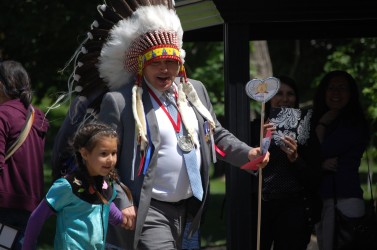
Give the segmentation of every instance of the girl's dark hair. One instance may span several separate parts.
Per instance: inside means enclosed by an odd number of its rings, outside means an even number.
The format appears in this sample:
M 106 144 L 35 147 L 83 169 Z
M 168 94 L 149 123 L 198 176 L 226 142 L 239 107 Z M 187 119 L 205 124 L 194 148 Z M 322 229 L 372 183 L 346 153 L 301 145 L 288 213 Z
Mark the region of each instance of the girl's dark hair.
M 29 75 L 23 66 L 18 62 L 11 60 L 0 62 L 0 81 L 2 82 L 4 94 L 11 99 L 17 99 L 19 98 L 26 108 L 30 105 L 32 98 L 32 94 Z
M 91 122 L 83 125 L 78 129 L 73 139 L 72 146 L 75 153 L 78 166 L 80 170 L 86 170 L 86 165 L 85 167 L 81 154 L 79 152 L 81 148 L 85 148 L 90 152 L 94 149 L 99 139 L 103 137 L 107 137 L 116 138 L 118 141 L 118 136 L 115 130 L 109 126 L 105 124 L 97 122 Z
M 297 85 L 294 79 L 290 78 L 292 77 L 284 76 L 282 76 L 284 75 L 276 77 L 279 79 L 280 83 L 281 84 L 285 84 L 291 88 L 292 88 L 295 94 L 296 98 L 295 105 L 294 103 L 294 108 L 298 108 L 299 106 L 299 97 Z M 265 114 L 267 114 L 267 117 L 269 113 L 271 108 L 271 104 L 269 100 L 265 105 Z

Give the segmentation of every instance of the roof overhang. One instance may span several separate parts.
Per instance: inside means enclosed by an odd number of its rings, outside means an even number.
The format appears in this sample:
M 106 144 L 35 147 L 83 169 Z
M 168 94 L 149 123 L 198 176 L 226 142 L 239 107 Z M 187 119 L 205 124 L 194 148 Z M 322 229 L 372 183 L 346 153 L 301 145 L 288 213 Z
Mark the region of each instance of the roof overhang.
M 176 8 L 185 32 L 184 41 L 208 41 L 210 40 L 219 41 L 223 40 L 223 23 L 240 24 L 247 24 L 250 32 L 250 40 L 283 39 L 330 38 L 371 37 L 377 37 L 377 1 L 373 0 L 344 1 L 336 0 L 327 1 L 321 0 L 308 2 L 308 1 L 289 0 L 285 1 L 277 0 L 263 1 L 241 0 L 176 0 Z

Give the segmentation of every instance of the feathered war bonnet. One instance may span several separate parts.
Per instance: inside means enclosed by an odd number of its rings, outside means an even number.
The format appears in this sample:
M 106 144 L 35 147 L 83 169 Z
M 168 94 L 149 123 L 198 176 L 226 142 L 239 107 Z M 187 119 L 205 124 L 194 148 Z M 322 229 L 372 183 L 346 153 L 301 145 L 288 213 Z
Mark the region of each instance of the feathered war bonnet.
M 198 143 L 193 136 L 194 132 L 193 126 L 185 115 L 188 107 L 187 98 L 210 123 L 213 129 L 215 124 L 210 113 L 200 101 L 192 85 L 188 80 L 183 66 L 184 62 L 185 52 L 182 48 L 182 42 L 183 32 L 180 21 L 174 9 L 172 0 L 110 0 L 105 4 L 98 6 L 98 13 L 96 21 L 92 25 L 88 37 L 77 54 L 76 58 L 77 64 L 74 74 L 74 78 L 82 87 L 84 92 L 93 91 L 101 86 L 108 90 L 117 90 L 125 84 L 134 84 L 132 95 L 132 106 L 136 127 L 137 142 L 143 152 L 148 142 L 146 124 L 142 99 L 142 72 L 145 66 L 157 59 L 173 59 L 180 62 L 180 73 L 181 81 L 178 85 L 178 104 L 183 122 L 194 142 Z

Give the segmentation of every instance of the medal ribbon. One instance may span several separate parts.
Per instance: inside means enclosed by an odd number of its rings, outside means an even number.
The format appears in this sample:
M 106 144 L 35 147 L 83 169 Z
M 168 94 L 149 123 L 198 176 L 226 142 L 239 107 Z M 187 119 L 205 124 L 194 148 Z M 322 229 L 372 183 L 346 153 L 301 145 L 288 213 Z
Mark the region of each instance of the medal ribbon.
M 179 110 L 177 108 L 177 122 L 176 124 L 173 118 L 172 118 L 170 114 L 166 108 L 162 103 L 161 101 L 152 90 L 148 87 L 148 91 L 159 105 L 160 107 L 165 113 L 169 119 L 175 130 L 177 134 L 178 133 L 180 132 L 181 122 L 181 118 Z M 175 94 L 175 98 L 177 101 L 177 94 L 175 91 L 174 96 Z

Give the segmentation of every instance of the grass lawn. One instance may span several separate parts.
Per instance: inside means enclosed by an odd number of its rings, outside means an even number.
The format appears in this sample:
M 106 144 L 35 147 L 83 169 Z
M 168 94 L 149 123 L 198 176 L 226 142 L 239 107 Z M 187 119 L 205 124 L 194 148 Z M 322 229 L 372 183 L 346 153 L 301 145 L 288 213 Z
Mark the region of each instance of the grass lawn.
M 225 178 L 217 178 L 211 180 L 211 194 L 207 212 L 206 211 L 204 222 L 201 229 L 201 237 L 202 241 L 201 243 L 202 247 L 226 245 L 226 219 L 224 199 L 225 195 Z
M 364 198 L 365 200 L 369 200 L 371 198 L 371 194 L 369 182 L 368 177 L 368 167 L 365 159 L 363 159 L 361 163 L 360 170 L 359 169 L 361 184 L 362 182 L 362 188 L 364 192 Z M 375 165 L 371 164 L 369 167 L 371 172 L 373 173 L 372 177 L 373 197 L 375 199 L 376 199 L 377 185 L 376 179 L 377 173 L 377 169 Z

